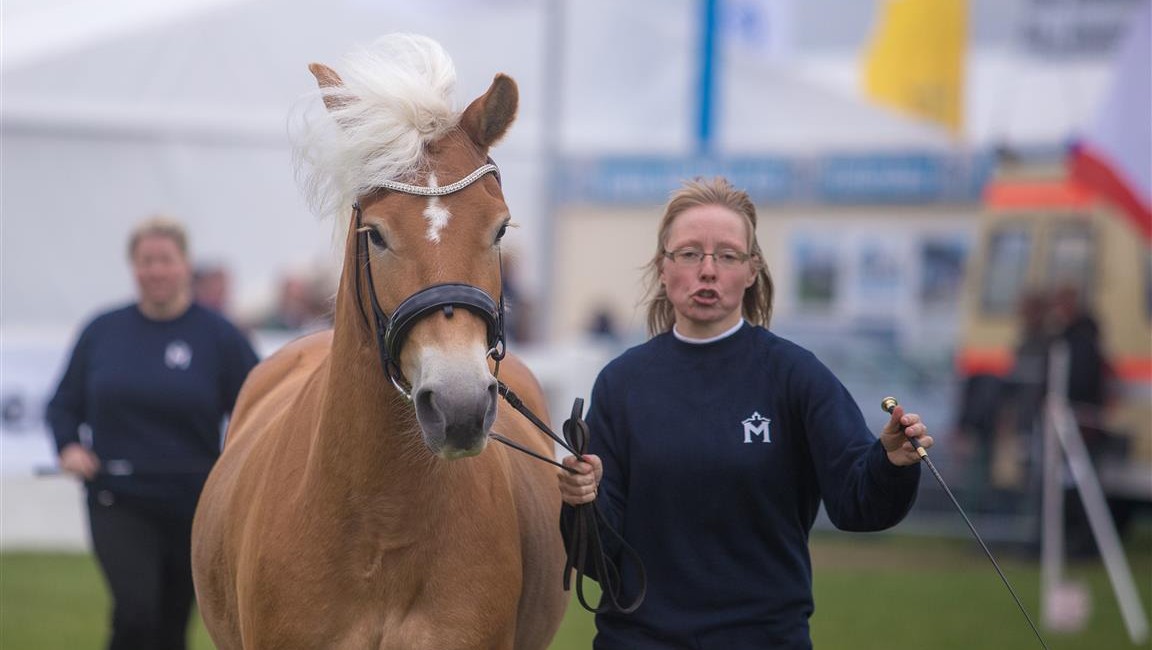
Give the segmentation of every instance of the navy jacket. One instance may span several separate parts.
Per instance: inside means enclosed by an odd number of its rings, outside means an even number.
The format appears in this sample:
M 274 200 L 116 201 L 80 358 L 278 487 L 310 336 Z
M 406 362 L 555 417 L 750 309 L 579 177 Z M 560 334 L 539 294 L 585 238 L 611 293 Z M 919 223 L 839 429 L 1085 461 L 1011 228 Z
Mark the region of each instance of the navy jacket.
M 90 498 L 99 493 L 116 501 L 181 516 L 191 515 L 211 467 L 220 454 L 222 423 L 234 406 L 240 387 L 258 358 L 245 336 L 220 314 L 195 304 L 174 321 L 150 321 L 134 304 L 99 315 L 83 329 L 46 414 L 58 450 L 80 439 L 81 426 L 90 430 L 91 446 L 106 470 L 87 486 Z
M 832 523 L 844 530 L 873 532 L 899 523 L 915 502 L 920 466 L 892 466 L 849 392 L 812 353 L 764 329 L 746 324 L 728 338 L 705 344 L 686 343 L 667 333 L 629 350 L 606 366 L 595 381 L 589 413 L 590 452 L 601 456 L 605 467 L 597 504 L 608 522 L 637 550 L 648 574 L 647 599 L 634 614 L 599 613 L 595 648 L 616 650 L 675 649 L 811 648 L 808 623 L 813 607 L 808 536 L 822 500 Z M 622 602 L 628 602 L 636 594 L 636 573 L 617 549 L 609 549 L 623 570 Z M 565 505 L 560 526 L 567 536 L 572 509 Z

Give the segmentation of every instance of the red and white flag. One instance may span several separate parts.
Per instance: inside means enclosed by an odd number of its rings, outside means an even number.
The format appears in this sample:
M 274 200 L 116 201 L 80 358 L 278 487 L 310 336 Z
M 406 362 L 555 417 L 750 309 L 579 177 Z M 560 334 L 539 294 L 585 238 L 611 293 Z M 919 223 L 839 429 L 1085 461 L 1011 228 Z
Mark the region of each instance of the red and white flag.
M 1110 89 L 1105 96 L 1093 122 L 1073 149 L 1071 170 L 1073 177 L 1123 209 L 1146 239 L 1152 240 L 1152 67 L 1152 2 L 1147 2 L 1134 12 L 1136 18 L 1119 50 Z

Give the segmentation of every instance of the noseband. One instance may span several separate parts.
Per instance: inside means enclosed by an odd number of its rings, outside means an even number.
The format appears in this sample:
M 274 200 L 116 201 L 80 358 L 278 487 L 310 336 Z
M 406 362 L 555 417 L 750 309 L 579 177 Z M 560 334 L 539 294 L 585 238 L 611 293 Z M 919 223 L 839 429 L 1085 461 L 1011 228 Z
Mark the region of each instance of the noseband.
M 435 311 L 442 311 L 447 318 L 452 318 L 456 307 L 464 308 L 481 317 L 486 324 L 488 355 L 496 361 L 498 370 L 500 361 L 505 355 L 504 302 L 502 293 L 498 302 L 479 287 L 462 283 L 444 283 L 427 286 L 401 301 L 390 317 L 383 312 L 378 300 L 371 271 L 367 229 L 362 226 L 362 210 L 358 202 L 353 205 L 356 232 L 356 259 L 362 263 L 367 280 L 369 297 L 375 324 L 375 334 L 382 369 L 390 381 L 406 398 L 411 399 L 410 385 L 403 376 L 399 363 L 400 354 L 407 335 L 419 320 Z M 393 181 L 386 181 L 380 184 L 384 189 L 416 196 L 443 196 L 462 190 L 491 172 L 499 183 L 500 177 L 498 167 L 490 160 L 460 180 L 448 185 L 435 187 L 414 185 Z M 366 325 L 369 321 L 361 300 L 360 273 L 358 269 L 355 277 L 357 301 Z

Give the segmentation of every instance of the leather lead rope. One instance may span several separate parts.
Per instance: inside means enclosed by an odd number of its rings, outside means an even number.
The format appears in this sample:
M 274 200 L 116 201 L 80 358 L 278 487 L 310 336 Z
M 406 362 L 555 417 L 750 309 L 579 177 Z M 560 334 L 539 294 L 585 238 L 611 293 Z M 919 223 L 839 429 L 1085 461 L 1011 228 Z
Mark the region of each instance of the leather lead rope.
M 647 585 L 646 572 L 639 554 L 605 520 L 594 502 L 572 506 L 574 513 L 563 579 L 563 590 L 570 591 L 574 572 L 578 601 L 588 612 L 597 613 L 612 611 L 627 614 L 634 612 L 644 601 Z M 562 426 L 564 438 L 558 436 L 528 408 L 516 394 L 503 382 L 498 382 L 498 391 L 508 404 L 523 415 L 542 432 L 571 454 L 582 457 L 586 454 L 589 438 L 588 427 L 582 416 L 584 403 L 582 398 L 575 399 L 570 418 Z M 621 604 L 621 590 L 620 571 L 615 562 L 605 553 L 601 530 L 609 533 L 622 550 L 633 562 L 639 574 L 639 589 L 634 599 L 627 605 Z M 594 574 L 601 587 L 603 598 L 601 607 L 590 606 L 584 592 L 584 579 L 587 574 L 589 556 L 594 563 Z M 499 434 L 492 433 L 493 439 L 570 472 L 574 470 L 530 450 Z

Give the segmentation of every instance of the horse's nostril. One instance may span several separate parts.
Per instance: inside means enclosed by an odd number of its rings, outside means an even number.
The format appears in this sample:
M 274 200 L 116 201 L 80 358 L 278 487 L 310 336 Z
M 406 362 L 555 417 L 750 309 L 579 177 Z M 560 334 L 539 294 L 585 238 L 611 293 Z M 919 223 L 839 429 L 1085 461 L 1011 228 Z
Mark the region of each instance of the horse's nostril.
M 489 399 L 484 419 L 483 427 L 485 431 L 490 430 L 495 421 L 497 415 L 499 398 L 498 391 L 498 383 L 494 379 L 490 384 L 487 391 Z
M 418 418 L 422 425 L 426 431 L 431 427 L 435 427 L 442 426 L 444 419 L 442 412 L 437 403 L 436 394 L 433 390 L 425 389 L 420 389 L 415 394 L 413 399 Z

